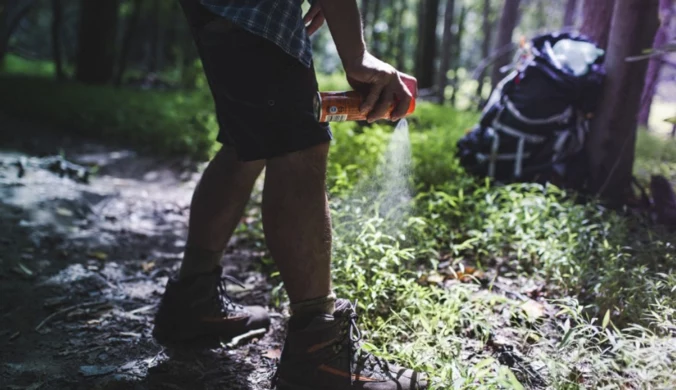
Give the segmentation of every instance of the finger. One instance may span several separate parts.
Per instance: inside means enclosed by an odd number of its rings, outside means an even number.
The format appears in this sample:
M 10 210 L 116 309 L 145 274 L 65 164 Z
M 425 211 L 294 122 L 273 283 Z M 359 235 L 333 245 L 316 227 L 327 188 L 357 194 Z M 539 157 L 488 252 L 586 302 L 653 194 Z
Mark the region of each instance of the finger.
M 304 18 L 303 17 L 304 24 L 308 24 L 308 23 L 312 22 L 315 17 L 321 10 L 319 3 L 315 3 L 308 11 Z
M 412 97 L 410 93 L 405 89 L 400 92 L 400 93 L 396 94 L 396 105 L 393 110 L 391 116 L 392 121 L 395 121 L 404 117 L 407 113 L 411 103 Z
M 369 94 L 360 108 L 361 113 L 365 114 L 369 113 L 369 115 L 380 98 L 381 93 L 385 86 L 381 83 L 375 83 L 370 86 Z
M 394 89 L 390 86 L 389 86 L 383 90 L 373 110 L 369 114 L 367 119 L 370 123 L 376 120 L 386 118 L 394 102 Z
M 321 13 L 319 13 L 312 21 L 310 25 L 307 28 L 307 32 L 310 37 L 312 35 L 322 27 L 325 21 L 325 16 Z

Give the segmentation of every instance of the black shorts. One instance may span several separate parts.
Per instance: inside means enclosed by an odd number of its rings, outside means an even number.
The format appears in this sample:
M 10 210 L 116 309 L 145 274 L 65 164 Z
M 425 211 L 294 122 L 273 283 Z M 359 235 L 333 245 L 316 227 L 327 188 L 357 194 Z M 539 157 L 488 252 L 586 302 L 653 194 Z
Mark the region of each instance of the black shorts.
M 200 5 L 198 0 L 180 0 L 191 28 L 215 103 L 217 117 L 220 128 L 217 140 L 225 145 L 233 147 L 242 161 L 268 159 L 329 142 L 332 138 L 329 125 L 317 121 L 314 103 L 318 88 L 314 67 L 308 68 L 270 41 L 248 32 L 213 14 Z

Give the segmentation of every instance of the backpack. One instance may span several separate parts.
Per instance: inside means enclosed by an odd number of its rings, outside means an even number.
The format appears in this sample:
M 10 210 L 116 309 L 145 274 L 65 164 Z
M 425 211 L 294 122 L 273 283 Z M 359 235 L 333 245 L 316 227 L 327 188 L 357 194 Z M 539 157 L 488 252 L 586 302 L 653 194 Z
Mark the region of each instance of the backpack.
M 603 51 L 585 37 L 569 33 L 546 34 L 535 38 L 518 52 L 511 71 L 494 89 L 482 113 L 479 123 L 457 143 L 457 153 L 462 166 L 471 174 L 483 177 L 490 177 L 503 183 L 551 181 L 557 177 L 575 187 L 583 186 L 586 167 L 583 149 L 589 130 L 589 121 L 600 100 L 605 73 L 602 65 L 604 58 Z

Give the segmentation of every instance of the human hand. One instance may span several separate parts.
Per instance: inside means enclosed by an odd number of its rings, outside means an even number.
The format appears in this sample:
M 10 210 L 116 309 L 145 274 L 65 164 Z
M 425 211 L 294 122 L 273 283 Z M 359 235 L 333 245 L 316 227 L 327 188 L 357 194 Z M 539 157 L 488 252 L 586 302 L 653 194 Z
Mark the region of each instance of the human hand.
M 307 30 L 307 34 L 310 36 L 314 34 L 324 24 L 325 20 L 319 1 L 315 1 L 305 16 L 303 20 L 306 26 Z
M 385 118 L 395 121 L 405 116 L 413 98 L 412 92 L 410 92 L 402 80 L 400 73 L 392 66 L 378 59 L 366 51 L 364 54 L 351 63 L 345 65 L 348 81 L 354 89 L 363 93 L 366 97 L 360 109 L 363 114 L 367 114 L 367 120 L 371 123 L 379 119 Z

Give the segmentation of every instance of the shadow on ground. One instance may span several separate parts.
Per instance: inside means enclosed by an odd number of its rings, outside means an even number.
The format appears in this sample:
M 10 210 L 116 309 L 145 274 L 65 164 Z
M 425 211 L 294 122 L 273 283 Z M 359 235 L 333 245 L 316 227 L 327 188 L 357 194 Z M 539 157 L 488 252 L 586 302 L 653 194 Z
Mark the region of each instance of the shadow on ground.
M 167 279 L 177 269 L 183 246 L 190 198 L 197 179 L 196 166 L 181 160 L 157 160 L 74 140 L 60 140 L 23 124 L 0 118 L 14 136 L 11 140 L 0 136 L 0 326 L 0 383 L 11 389 L 202 389 L 220 388 L 256 390 L 268 388 L 274 365 L 273 358 L 281 346 L 282 315 L 275 315 L 273 329 L 262 338 L 241 346 L 196 352 L 163 350 L 150 336 L 153 315 Z M 244 288 L 235 285 L 230 293 L 246 304 L 269 304 L 271 286 L 259 269 L 260 253 L 238 245 L 230 248 L 224 262 L 225 271 L 243 281 Z M 70 161 L 99 167 L 89 184 L 82 184 L 43 168 L 38 157 L 55 154 L 63 152 Z

